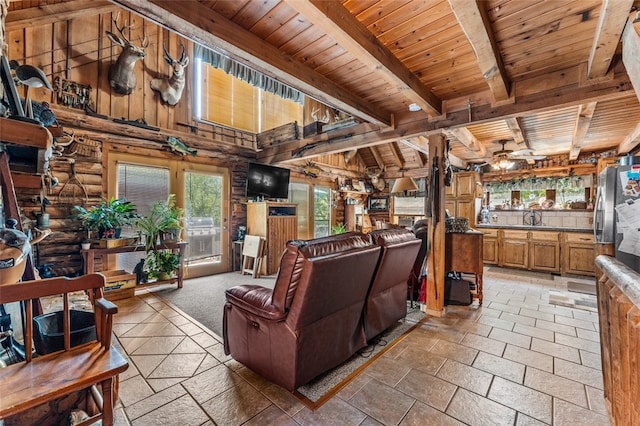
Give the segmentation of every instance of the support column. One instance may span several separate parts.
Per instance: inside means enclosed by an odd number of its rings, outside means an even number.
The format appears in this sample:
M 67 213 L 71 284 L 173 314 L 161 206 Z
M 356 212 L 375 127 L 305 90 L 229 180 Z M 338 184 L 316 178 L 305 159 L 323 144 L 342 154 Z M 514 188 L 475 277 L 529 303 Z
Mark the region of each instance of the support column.
M 443 134 L 429 135 L 428 183 L 429 198 L 427 202 L 431 203 L 432 217 L 428 219 L 429 225 L 429 242 L 430 248 L 427 259 L 427 314 L 437 316 L 444 316 L 445 312 L 444 303 L 445 269 L 445 193 L 444 180 L 445 168 L 444 164 L 445 138 Z M 435 168 L 437 175 L 431 176 Z

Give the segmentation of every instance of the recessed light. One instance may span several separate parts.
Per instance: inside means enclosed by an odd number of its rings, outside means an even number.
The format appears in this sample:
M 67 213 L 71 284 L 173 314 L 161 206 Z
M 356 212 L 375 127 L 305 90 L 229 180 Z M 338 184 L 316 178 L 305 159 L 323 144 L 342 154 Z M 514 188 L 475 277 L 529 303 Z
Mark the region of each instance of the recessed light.
M 422 109 L 419 105 L 415 103 L 411 103 L 409 106 L 409 110 L 412 112 L 416 112 L 421 110 Z

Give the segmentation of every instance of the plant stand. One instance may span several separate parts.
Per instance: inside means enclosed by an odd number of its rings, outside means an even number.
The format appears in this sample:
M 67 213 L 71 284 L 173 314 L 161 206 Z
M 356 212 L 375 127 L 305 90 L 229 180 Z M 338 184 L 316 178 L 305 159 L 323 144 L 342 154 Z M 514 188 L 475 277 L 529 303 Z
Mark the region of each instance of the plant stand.
M 136 246 L 128 246 L 109 248 L 92 248 L 81 251 L 84 265 L 83 270 L 84 274 L 94 273 L 95 256 L 104 256 L 122 253 L 139 251 L 144 252 L 144 246 L 138 245 Z M 186 250 L 187 242 L 179 242 L 175 243 L 167 243 L 158 245 L 157 249 L 168 249 L 176 251 L 180 254 L 180 266 L 176 276 L 168 280 L 160 280 L 150 283 L 140 284 L 135 287 L 137 288 L 150 287 L 168 283 L 177 283 L 178 288 L 183 288 L 184 268 L 184 261 L 186 254 Z M 110 293 L 107 290 L 106 295 Z

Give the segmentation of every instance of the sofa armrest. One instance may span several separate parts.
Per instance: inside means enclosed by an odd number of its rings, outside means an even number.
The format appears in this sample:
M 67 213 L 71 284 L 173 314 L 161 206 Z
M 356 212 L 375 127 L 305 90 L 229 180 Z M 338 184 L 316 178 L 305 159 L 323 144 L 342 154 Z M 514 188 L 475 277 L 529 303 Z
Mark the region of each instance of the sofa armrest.
M 277 321 L 283 319 L 287 314 L 274 305 L 272 303 L 271 297 L 273 293 L 272 289 L 256 285 L 239 285 L 226 290 L 226 299 L 228 303 L 252 314 L 268 320 Z

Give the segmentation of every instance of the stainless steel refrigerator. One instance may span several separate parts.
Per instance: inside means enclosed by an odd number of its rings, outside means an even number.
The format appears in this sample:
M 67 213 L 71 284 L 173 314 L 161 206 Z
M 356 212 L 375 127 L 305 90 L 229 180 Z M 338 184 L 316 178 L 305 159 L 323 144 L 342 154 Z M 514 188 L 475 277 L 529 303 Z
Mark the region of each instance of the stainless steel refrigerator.
M 596 241 L 600 243 L 615 243 L 615 257 L 634 270 L 640 273 L 640 165 L 621 165 L 616 167 L 611 166 L 602 171 L 598 179 L 598 186 L 596 203 L 594 211 L 594 232 Z

